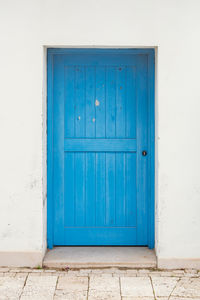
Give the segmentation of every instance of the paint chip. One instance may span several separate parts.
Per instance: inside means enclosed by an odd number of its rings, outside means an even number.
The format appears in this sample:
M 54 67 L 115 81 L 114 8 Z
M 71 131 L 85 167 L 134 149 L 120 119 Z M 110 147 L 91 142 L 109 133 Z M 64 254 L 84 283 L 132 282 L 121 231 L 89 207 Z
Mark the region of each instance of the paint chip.
M 95 122 L 95 118 L 93 118 L 92 121 Z
M 100 105 L 100 103 L 96 98 L 95 105 L 98 106 Z
M 80 120 L 81 118 L 79 115 L 77 119 Z

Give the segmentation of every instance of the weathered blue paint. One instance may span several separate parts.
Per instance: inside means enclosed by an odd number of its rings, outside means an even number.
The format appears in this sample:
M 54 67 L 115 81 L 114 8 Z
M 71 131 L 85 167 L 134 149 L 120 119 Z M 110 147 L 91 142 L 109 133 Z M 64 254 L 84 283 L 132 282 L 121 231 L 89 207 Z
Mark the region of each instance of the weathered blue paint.
M 150 249 L 154 247 L 154 49 L 48 49 L 48 179 L 47 199 L 48 208 L 48 247 L 51 248 L 55 245 L 148 245 Z M 143 149 L 147 151 L 148 156 L 142 156 Z

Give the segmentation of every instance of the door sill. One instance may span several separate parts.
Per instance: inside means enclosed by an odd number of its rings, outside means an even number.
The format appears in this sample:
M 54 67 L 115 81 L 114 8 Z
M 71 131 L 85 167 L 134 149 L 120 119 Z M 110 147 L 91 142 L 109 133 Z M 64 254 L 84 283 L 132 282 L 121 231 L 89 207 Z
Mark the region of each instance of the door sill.
M 101 268 L 110 267 L 133 268 L 155 268 L 157 264 L 156 259 L 155 251 L 150 249 L 146 247 L 115 247 L 102 247 L 90 247 L 92 246 L 85 247 L 81 246 L 77 247 L 68 246 L 70 247 L 56 247 L 51 250 L 48 250 L 44 258 L 43 265 L 44 267 L 61 269 L 66 268 Z

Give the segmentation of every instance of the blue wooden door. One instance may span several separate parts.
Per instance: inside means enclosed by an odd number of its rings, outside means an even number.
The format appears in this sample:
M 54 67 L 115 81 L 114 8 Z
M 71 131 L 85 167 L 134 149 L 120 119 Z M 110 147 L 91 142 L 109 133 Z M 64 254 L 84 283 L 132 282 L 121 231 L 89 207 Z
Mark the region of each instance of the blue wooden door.
M 148 192 L 147 181 L 148 155 L 142 155 L 143 150 L 148 151 L 148 55 L 121 51 L 86 51 L 61 51 L 52 56 L 52 71 L 50 80 L 52 97 L 52 138 L 52 207 L 50 220 L 53 232 L 53 245 L 148 245 Z

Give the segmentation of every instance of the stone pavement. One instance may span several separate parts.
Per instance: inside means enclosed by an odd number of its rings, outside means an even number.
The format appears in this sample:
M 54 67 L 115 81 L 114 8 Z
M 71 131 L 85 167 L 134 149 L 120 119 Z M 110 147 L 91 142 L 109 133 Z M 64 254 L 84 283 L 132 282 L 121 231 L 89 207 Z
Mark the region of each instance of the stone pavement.
M 24 300 L 48 300 L 52 299 L 59 300 L 104 300 L 108 299 L 117 300 L 168 300 L 193 299 L 195 300 L 200 299 L 200 271 L 194 270 L 171 270 L 135 269 L 120 269 L 116 268 L 98 269 L 88 269 L 72 270 L 68 269 L 64 270 L 34 269 L 16 268 L 18 269 L 8 268 L 0 268 L 0 300 L 15 300 L 19 299 Z

